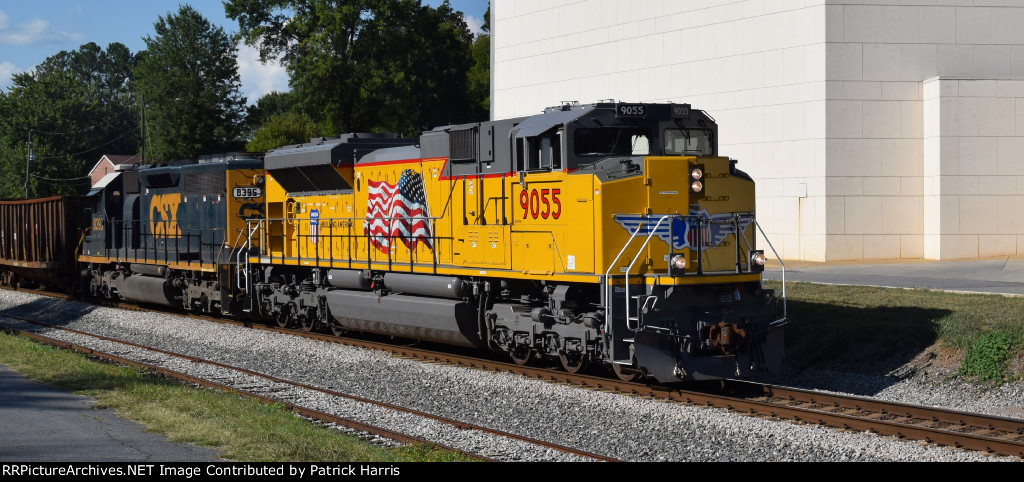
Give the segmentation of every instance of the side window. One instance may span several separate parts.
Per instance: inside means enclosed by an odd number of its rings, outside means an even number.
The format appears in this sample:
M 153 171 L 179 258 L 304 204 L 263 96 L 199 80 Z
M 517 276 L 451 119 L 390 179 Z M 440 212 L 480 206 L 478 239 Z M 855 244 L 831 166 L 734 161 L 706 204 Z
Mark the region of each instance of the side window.
M 542 170 L 558 170 L 562 168 L 561 155 L 561 132 L 539 138 L 539 149 L 540 163 L 539 168 Z
M 631 140 L 632 150 L 631 155 L 650 155 L 650 145 L 648 137 L 644 134 L 645 135 L 633 135 Z
M 516 165 L 518 171 L 523 171 L 528 169 L 525 163 L 527 139 L 523 138 L 516 138 L 515 141 Z
M 537 171 L 560 170 L 562 166 L 561 139 L 561 132 L 535 137 L 516 139 L 516 165 L 518 170 Z

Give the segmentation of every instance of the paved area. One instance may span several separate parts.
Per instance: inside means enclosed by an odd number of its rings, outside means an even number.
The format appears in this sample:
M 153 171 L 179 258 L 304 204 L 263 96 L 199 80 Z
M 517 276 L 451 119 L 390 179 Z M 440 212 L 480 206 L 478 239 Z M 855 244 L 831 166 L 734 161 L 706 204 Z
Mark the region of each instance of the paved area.
M 111 410 L 93 410 L 90 399 L 28 380 L 6 366 L 0 365 L 0 462 L 105 462 L 118 461 L 141 462 L 188 462 L 217 461 L 217 452 L 207 448 L 169 442 L 164 436 L 145 432 L 144 426 L 121 418 Z
M 1024 257 L 1015 256 L 974 260 L 952 261 L 933 261 L 917 260 L 911 261 L 839 262 L 821 263 L 786 261 L 785 277 L 787 281 L 926 289 L 960 292 L 1024 296 Z M 777 261 L 766 268 L 765 277 L 769 279 L 781 279 L 782 272 Z

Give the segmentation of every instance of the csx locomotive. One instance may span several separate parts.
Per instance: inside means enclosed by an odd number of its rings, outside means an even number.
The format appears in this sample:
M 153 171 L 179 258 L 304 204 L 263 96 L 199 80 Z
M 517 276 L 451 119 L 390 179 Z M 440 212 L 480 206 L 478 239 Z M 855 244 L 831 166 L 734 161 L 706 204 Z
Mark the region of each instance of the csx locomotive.
M 778 369 L 783 353 L 782 332 L 785 319 L 774 291 L 761 285 L 765 254 L 755 246 L 754 183 L 730 158 L 718 156 L 718 126 L 706 113 L 684 104 L 631 104 L 610 102 L 586 105 L 568 103 L 529 117 L 435 128 L 412 140 L 384 134 L 352 134 L 276 149 L 262 159 L 239 156 L 190 165 L 122 171 L 106 177 L 90 196 L 89 225 L 80 243 L 80 272 L 90 293 L 211 313 L 251 317 L 309 330 L 369 332 L 505 352 L 518 363 L 549 359 L 573 373 L 589 365 L 605 365 L 625 380 L 645 376 L 663 383 L 744 376 Z

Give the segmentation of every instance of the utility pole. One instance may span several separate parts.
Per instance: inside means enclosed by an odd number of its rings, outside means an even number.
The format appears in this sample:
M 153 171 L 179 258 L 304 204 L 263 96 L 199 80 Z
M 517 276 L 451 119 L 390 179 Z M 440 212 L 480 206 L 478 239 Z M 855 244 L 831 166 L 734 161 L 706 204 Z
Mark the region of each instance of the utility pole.
M 31 134 L 32 130 L 29 130 L 28 135 L 27 149 L 26 156 L 26 164 L 25 187 L 24 185 L 25 193 L 25 199 L 28 199 L 29 195 L 29 187 L 30 167 L 30 163 L 35 157 L 32 151 Z
M 140 165 L 145 165 L 146 161 L 145 155 L 146 151 L 146 116 L 144 100 L 144 95 L 140 93 L 139 96 L 140 101 L 141 119 L 141 129 L 142 139 L 141 146 L 142 144 L 141 154 Z

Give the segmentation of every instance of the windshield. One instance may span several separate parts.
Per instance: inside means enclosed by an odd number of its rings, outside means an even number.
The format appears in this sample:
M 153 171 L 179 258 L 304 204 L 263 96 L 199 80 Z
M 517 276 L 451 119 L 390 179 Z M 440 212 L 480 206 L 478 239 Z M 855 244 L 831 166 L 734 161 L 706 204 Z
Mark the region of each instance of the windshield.
M 631 127 L 607 127 L 603 128 L 588 128 L 576 129 L 574 133 L 574 153 L 578 156 L 636 155 L 648 155 L 649 149 L 650 132 L 647 128 Z
M 711 132 L 703 129 L 666 129 L 664 133 L 664 151 L 665 155 L 714 155 L 712 144 Z

